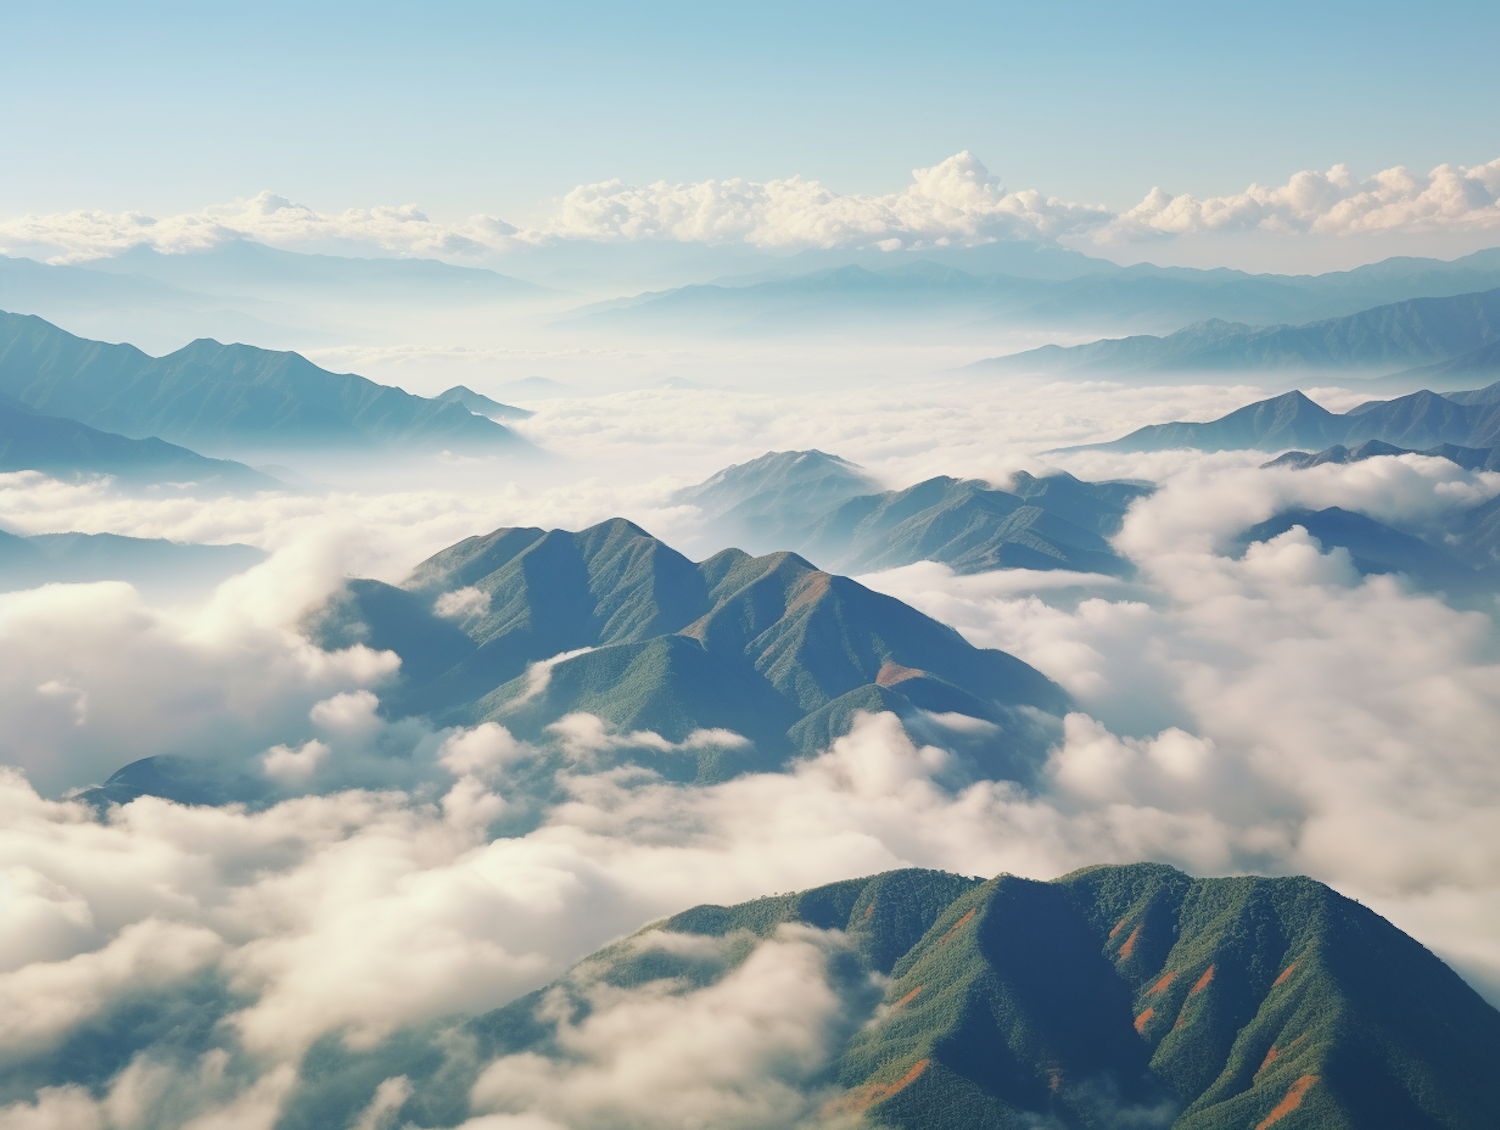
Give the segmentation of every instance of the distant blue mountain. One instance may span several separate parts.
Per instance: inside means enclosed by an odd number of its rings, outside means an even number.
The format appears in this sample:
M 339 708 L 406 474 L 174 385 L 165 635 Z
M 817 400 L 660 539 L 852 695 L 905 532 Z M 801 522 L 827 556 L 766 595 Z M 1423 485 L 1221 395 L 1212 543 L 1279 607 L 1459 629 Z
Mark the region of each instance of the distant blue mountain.
M 1348 464 L 1382 456 L 1395 456 L 1413 454 L 1446 459 L 1468 470 L 1500 470 L 1500 447 L 1474 448 L 1446 443 L 1420 450 L 1404 448 L 1378 440 L 1369 440 L 1352 448 L 1339 444 L 1317 452 L 1290 451 L 1267 463 L 1262 467 L 1289 467 L 1295 469 L 1305 469 L 1326 464 Z
M 1402 259 L 1320 276 L 1252 275 L 1239 271 L 1157 267 L 1146 263 L 1125 269 L 1095 260 L 1096 268 L 1042 274 L 982 272 L 985 262 L 955 254 L 869 255 L 803 272 L 794 270 L 802 256 L 777 269 L 582 307 L 568 319 L 582 326 L 724 334 L 792 333 L 835 326 L 878 326 L 893 320 L 980 326 L 1175 328 L 1194 322 L 1205 323 L 1158 347 L 1150 339 L 1077 348 L 1097 353 L 1060 352 L 1057 347 L 979 364 L 991 367 L 1101 364 L 1138 366 L 1176 362 L 1178 353 L 1207 352 L 1264 324 L 1345 317 L 1376 306 L 1418 298 L 1446 297 L 1500 287 L 1500 248 L 1453 261 Z
M 485 451 L 524 450 L 528 445 L 500 424 L 474 414 L 458 404 L 424 398 L 353 375 L 329 373 L 297 354 L 200 340 L 164 357 L 154 358 L 129 345 L 115 345 L 78 338 L 37 317 L 0 313 L 0 391 L 39 411 L 79 420 L 90 426 L 138 438 L 153 436 L 210 450 L 262 450 L 317 447 Z
M 926 561 L 940 562 L 963 574 L 1003 568 L 1060 569 L 1128 576 L 1133 567 L 1108 544 L 1132 502 L 1152 491 L 1148 485 L 1120 482 L 1087 483 L 1064 473 L 1038 478 L 1020 472 L 1004 491 L 979 481 L 939 476 L 900 491 L 877 492 L 871 479 L 851 463 L 819 451 L 769 453 L 751 462 L 726 468 L 702 483 L 675 493 L 672 502 L 698 506 L 716 537 L 760 551 L 775 545 L 787 546 L 828 568 L 849 572 L 868 572 Z
M 1499 383 L 1480 390 L 1442 395 L 1425 390 L 1385 401 L 1370 401 L 1344 413 L 1330 413 L 1298 390 L 1254 403 L 1209 422 L 1175 422 L 1146 426 L 1117 440 L 1062 449 L 1066 451 L 1093 450 L 1140 452 L 1188 448 L 1210 451 L 1235 450 L 1318 450 L 1376 440 L 1411 450 L 1423 450 L 1447 444 L 1482 450 L 1500 445 L 1500 387 Z
M 1164 337 L 1138 336 L 1067 347 L 1053 345 L 973 364 L 971 370 L 992 372 L 1039 371 L 1072 373 L 1329 369 L 1386 371 L 1458 358 L 1500 342 L 1500 288 L 1444 297 L 1422 297 L 1368 309 L 1351 315 L 1296 325 L 1260 326 L 1230 323 L 1217 319 L 1200 322 Z
M 457 403 L 474 413 L 494 419 L 526 419 L 536 414 L 532 411 L 499 402 L 461 385 L 455 385 L 432 399 L 440 401 Z
M 268 341 L 293 348 L 311 348 L 344 340 L 330 331 L 302 304 L 237 295 L 201 293 L 142 275 L 92 269 L 81 265 L 44 264 L 28 259 L 0 255 L 0 310 L 33 315 L 78 329 L 83 335 L 108 340 L 130 339 L 146 346 L 169 349 L 191 338 L 210 336 L 226 340 Z
M 283 487 L 276 479 L 237 462 L 209 458 L 157 438 L 134 439 L 93 428 L 77 421 L 41 413 L 0 393 L 0 472 L 36 470 L 58 479 L 110 475 L 125 485 L 168 484 L 193 484 L 202 489 L 225 490 L 263 490 Z
M 1460 596 L 1493 585 L 1493 577 L 1481 574 L 1449 551 L 1369 517 L 1337 507 L 1319 510 L 1289 509 L 1240 533 L 1234 546 L 1241 555 L 1251 543 L 1266 541 L 1299 526 L 1320 542 L 1325 551 L 1338 547 L 1347 550 L 1355 568 L 1364 575 L 1405 574 L 1421 588 L 1443 591 Z
M 170 599 L 198 593 L 261 562 L 267 555 L 261 550 L 242 544 L 214 545 L 184 544 L 162 539 L 147 539 L 108 534 L 61 533 L 21 536 L 0 531 L 0 592 L 26 589 L 49 583 L 83 583 L 111 580 L 125 581 L 155 597 Z
M 142 244 L 112 257 L 95 259 L 79 264 L 79 269 L 104 275 L 119 274 L 142 276 L 194 292 L 281 300 L 304 294 L 324 302 L 395 302 L 405 304 L 489 303 L 539 297 L 551 293 L 546 288 L 486 269 L 456 266 L 431 258 L 363 258 L 293 252 L 275 248 L 247 239 L 236 239 L 194 252 L 165 254 Z

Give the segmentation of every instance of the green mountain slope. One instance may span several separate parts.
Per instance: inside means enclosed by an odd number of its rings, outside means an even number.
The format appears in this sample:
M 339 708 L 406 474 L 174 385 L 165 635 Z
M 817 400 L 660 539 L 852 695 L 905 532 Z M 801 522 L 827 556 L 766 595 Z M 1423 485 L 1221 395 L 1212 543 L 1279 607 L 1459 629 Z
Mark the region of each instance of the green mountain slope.
M 403 447 L 487 451 L 523 446 L 503 425 L 473 414 L 459 404 L 422 398 L 354 375 L 329 373 L 296 354 L 200 340 L 158 359 L 128 345 L 114 345 L 75 337 L 36 317 L 0 312 L 0 391 L 39 411 L 76 419 L 94 427 L 138 438 L 152 436 L 207 449 L 265 449 L 307 447 Z
M 1429 951 L 1371 911 L 1310 879 L 1196 879 L 1163 865 L 1093 867 L 1047 884 L 1003 875 L 986 883 L 936 872 L 902 871 L 730 907 L 701 906 L 660 922 L 584 961 L 574 975 L 469 1025 L 484 1058 L 521 1052 L 565 1056 L 552 1037 L 560 1019 L 590 1008 L 584 986 L 598 984 L 690 993 L 723 977 L 784 922 L 846 931 L 863 968 L 887 976 L 883 1004 L 845 1039 L 824 1120 L 861 1116 L 871 1125 L 926 1130 L 1165 1127 L 1175 1130 L 1387 1130 L 1485 1130 L 1500 1123 L 1500 1089 L 1492 1066 L 1500 1055 L 1500 1015 Z M 641 940 L 660 933 L 744 940 L 724 963 L 705 963 L 691 946 L 642 946 Z
M 848 729 L 857 711 L 891 710 L 915 721 L 956 713 L 991 724 L 974 742 L 972 770 L 983 776 L 1027 780 L 1034 773 L 1067 697 L 1055 684 L 1011 655 L 973 647 L 956 632 L 901 603 L 786 553 L 757 557 L 728 549 L 697 565 L 631 523 L 618 518 L 577 533 L 512 528 L 465 540 L 423 562 L 401 587 L 357 581 L 309 618 L 308 633 L 325 648 L 364 643 L 402 655 L 403 683 L 386 697 L 392 711 L 428 713 L 453 722 L 499 721 L 521 736 L 541 739 L 559 718 L 581 711 L 597 715 L 623 732 L 650 731 L 688 748 L 663 752 L 654 764 L 672 776 L 714 780 L 749 767 L 774 768 L 789 756 L 818 749 Z M 739 739 L 701 735 L 714 730 L 731 730 Z
M 1114 552 L 1105 537 L 1116 532 L 1131 501 L 1150 493 L 1149 487 L 1123 483 L 1087 483 L 1065 474 L 1038 479 L 1021 472 L 1009 491 L 992 489 L 986 482 L 938 477 L 904 490 L 853 498 L 823 516 L 806 533 L 801 547 L 808 555 L 845 571 L 873 571 L 928 560 L 942 562 L 962 574 L 1004 568 L 1062 569 L 1128 576 L 1131 564 Z

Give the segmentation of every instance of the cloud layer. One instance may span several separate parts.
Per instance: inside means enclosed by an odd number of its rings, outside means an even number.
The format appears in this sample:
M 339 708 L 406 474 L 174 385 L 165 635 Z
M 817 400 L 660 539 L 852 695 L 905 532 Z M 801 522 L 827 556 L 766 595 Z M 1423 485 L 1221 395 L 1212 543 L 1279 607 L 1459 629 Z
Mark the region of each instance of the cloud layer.
M 272 192 L 171 217 L 92 211 L 26 215 L 0 222 L 0 253 L 67 263 L 111 256 L 139 245 L 181 254 L 244 237 L 287 249 L 379 253 L 473 261 L 498 257 L 562 239 L 613 242 L 656 240 L 746 245 L 769 249 L 875 247 L 887 249 L 974 245 L 997 240 L 1055 241 L 1061 237 L 1104 245 L 1208 232 L 1351 235 L 1378 232 L 1487 231 L 1500 227 L 1500 160 L 1472 167 L 1443 164 L 1424 176 L 1397 165 L 1361 179 L 1344 166 L 1296 173 L 1282 186 L 1252 185 L 1241 194 L 1203 199 L 1153 188 L 1136 208 L 1117 214 L 1102 206 L 1066 201 L 1033 189 L 1007 191 L 972 152 L 963 151 L 934 166 L 913 170 L 910 185 L 886 195 L 839 194 L 817 181 L 796 176 L 761 183 L 737 179 L 634 185 L 618 179 L 576 187 L 563 196 L 552 216 L 528 230 L 484 214 L 455 222 L 435 221 L 411 204 L 322 213 Z
M 492 1008 L 556 976 L 574 959 L 653 918 L 701 901 L 728 902 L 904 865 L 1051 877 L 1085 863 L 1161 859 L 1206 875 L 1243 869 L 1310 873 L 1386 912 L 1496 995 L 1500 983 L 1500 857 L 1492 827 L 1500 780 L 1489 737 L 1500 730 L 1500 644 L 1491 615 L 1455 609 L 1387 578 L 1366 579 L 1297 529 L 1234 559 L 1222 553 L 1231 534 L 1289 505 L 1342 506 L 1405 524 L 1492 496 L 1500 479 L 1417 456 L 1286 472 L 1255 469 L 1263 455 L 1078 455 L 1080 473 L 1154 476 L 1163 488 L 1132 512 L 1116 544 L 1141 570 L 1132 584 L 1060 577 L 956 576 L 931 565 L 868 579 L 988 644 L 1017 652 L 1066 685 L 1079 701 L 1038 791 L 984 781 L 956 792 L 943 784 L 946 753 L 879 714 L 791 773 L 750 775 L 708 788 L 673 784 L 603 754 L 662 747 L 656 734 L 618 734 L 585 715 L 568 719 L 540 787 L 533 750 L 494 723 L 460 731 L 380 717 L 376 706 L 393 659 L 363 650 L 325 656 L 288 629 L 300 608 L 348 571 L 420 552 L 492 524 L 633 515 L 687 478 L 769 446 L 827 446 L 901 483 L 938 471 L 997 477 L 1031 443 L 1223 406 L 1236 395 L 1223 389 L 1054 389 L 974 400 L 972 387 L 834 398 L 652 393 L 557 403 L 527 423 L 565 452 L 593 452 L 617 478 L 541 492 L 336 494 L 227 500 L 209 511 L 18 475 L 1 484 L 0 505 L 27 520 L 189 536 L 254 537 L 277 553 L 197 612 L 155 609 L 125 585 L 54 587 L 0 598 L 0 702 L 9 721 L 5 759 L 31 771 L 0 774 L 0 1015 L 0 1129 L 270 1126 L 318 1084 L 302 1053 L 353 1066 L 344 1126 L 395 1127 L 414 1084 L 380 1057 L 430 1037 L 455 1064 L 471 1053 L 442 1017 Z M 746 1127 L 788 1125 L 817 1107 L 805 1090 L 850 1009 L 821 973 L 838 938 L 791 931 L 705 994 L 595 992 L 593 1013 L 566 1025 L 561 1059 L 475 1061 L 463 1111 L 411 1124 L 490 1130 L 583 1130 L 624 1109 L 649 1126 L 655 1100 L 675 1118 Z M 230 759 L 284 791 L 258 811 L 139 799 L 101 818 L 49 795 L 165 748 Z M 96 1065 L 72 1051 L 103 1032 L 117 1055 Z M 694 516 L 678 507 L 651 513 L 686 534 Z M 448 610 L 459 618 L 476 607 L 468 594 Z

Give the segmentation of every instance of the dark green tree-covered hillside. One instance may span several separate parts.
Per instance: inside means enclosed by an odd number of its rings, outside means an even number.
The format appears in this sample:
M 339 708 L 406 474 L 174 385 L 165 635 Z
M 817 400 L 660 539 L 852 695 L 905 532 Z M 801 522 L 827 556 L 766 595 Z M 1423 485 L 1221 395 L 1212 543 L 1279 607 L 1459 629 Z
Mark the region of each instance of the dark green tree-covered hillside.
M 1424 947 L 1363 906 L 1308 878 L 1195 879 L 1164 865 L 1089 868 L 1049 883 L 1004 876 L 985 882 L 925 870 L 897 872 L 730 907 L 700 906 L 643 930 L 744 939 L 742 956 L 787 921 L 847 931 L 862 967 L 889 977 L 882 1006 L 847 1041 L 836 1064 L 837 1089 L 822 1109 L 825 1119 L 858 1114 L 872 1125 L 913 1130 L 1168 1127 L 1178 1130 L 1485 1130 L 1500 1124 L 1500 1014 Z M 472 1023 L 487 1056 L 545 1048 L 562 999 L 589 1007 L 568 978 Z M 588 978 L 627 988 L 676 978 L 678 992 L 691 992 L 728 972 L 625 940 L 582 963 Z
M 310 618 L 307 631 L 325 648 L 365 644 L 402 656 L 402 683 L 385 694 L 389 710 L 458 722 L 498 721 L 520 736 L 541 740 L 554 722 L 578 711 L 596 715 L 622 732 L 650 731 L 686 749 L 636 754 L 670 777 L 711 781 L 748 769 L 778 767 L 791 755 L 819 750 L 848 729 L 858 711 L 893 711 L 919 728 L 954 713 L 980 722 L 970 736 L 973 774 L 1028 781 L 1040 763 L 1068 696 L 1033 668 L 1002 652 L 974 647 L 953 630 L 896 600 L 784 553 L 756 557 L 731 549 L 696 564 L 631 523 L 617 519 L 578 532 L 508 529 L 465 540 L 422 563 L 401 587 L 357 580 Z M 723 740 L 704 731 L 732 731 Z

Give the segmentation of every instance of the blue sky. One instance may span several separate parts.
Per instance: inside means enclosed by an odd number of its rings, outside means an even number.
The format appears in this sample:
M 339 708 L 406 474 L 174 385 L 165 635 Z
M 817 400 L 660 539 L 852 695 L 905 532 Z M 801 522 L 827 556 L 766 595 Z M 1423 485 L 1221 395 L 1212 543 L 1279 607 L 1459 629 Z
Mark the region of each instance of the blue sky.
M 1154 185 L 1211 196 L 1345 161 L 1359 174 L 1402 163 L 1422 171 L 1444 161 L 1473 165 L 1500 157 L 1500 120 L 1493 97 L 1493 52 L 1500 39 L 1500 5 L 1351 3 L 1181 4 L 1013 3 L 507 4 L 353 4 L 7 3 L 0 3 L 7 34 L 0 41 L 0 215 L 88 207 L 169 212 L 271 189 L 321 208 L 414 201 L 438 216 L 484 211 L 520 219 L 579 182 L 807 175 L 841 192 L 888 192 L 907 182 L 907 171 L 970 148 L 1011 188 L 1032 187 L 1073 199 L 1127 208 Z

